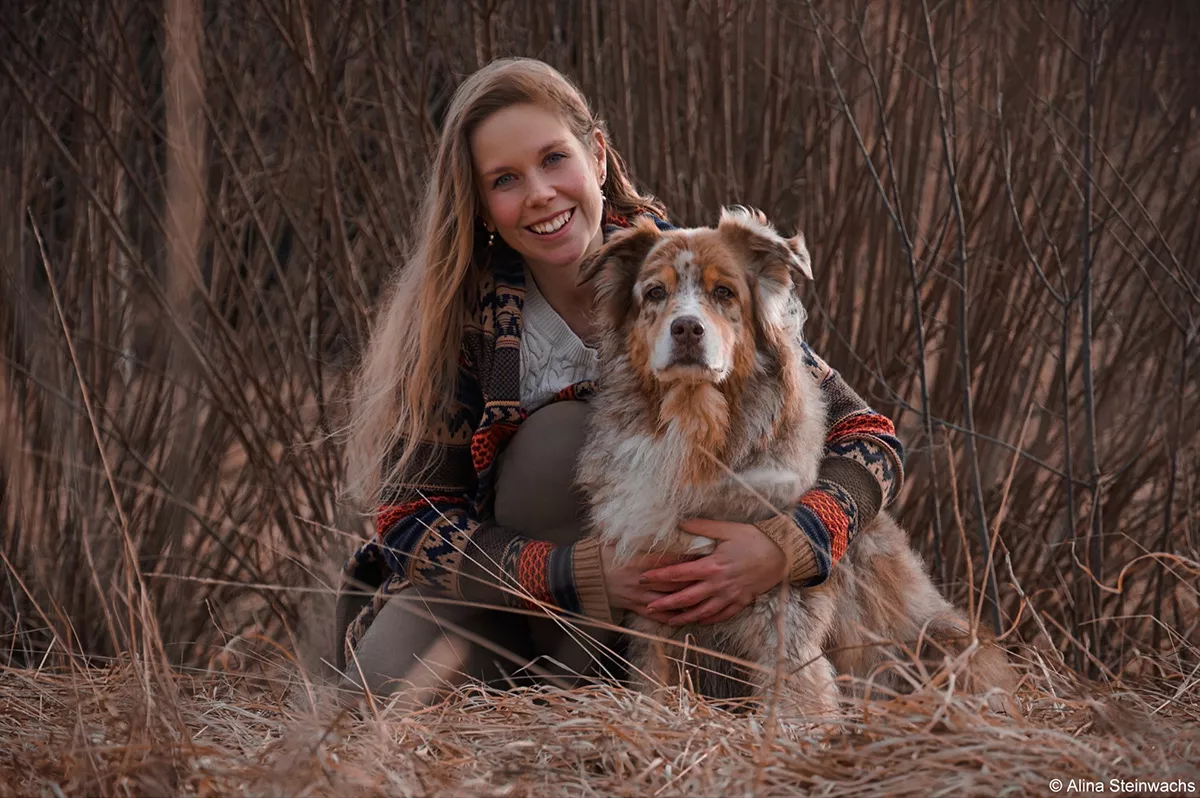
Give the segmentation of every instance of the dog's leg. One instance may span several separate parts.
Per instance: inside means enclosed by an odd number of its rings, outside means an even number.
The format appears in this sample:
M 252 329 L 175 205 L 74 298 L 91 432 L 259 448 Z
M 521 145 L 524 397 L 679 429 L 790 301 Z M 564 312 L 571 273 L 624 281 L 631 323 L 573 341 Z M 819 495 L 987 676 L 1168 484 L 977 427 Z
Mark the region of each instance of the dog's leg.
M 974 645 L 976 650 L 970 651 L 959 674 L 961 688 L 970 694 L 987 695 L 988 708 L 1017 718 L 1021 713 L 1013 698 L 1018 682 L 1016 671 L 1009 662 L 1005 653 L 996 642 L 990 630 L 978 628 L 973 638 L 968 617 L 952 607 L 936 616 L 924 620 L 922 624 L 925 636 L 918 654 L 931 670 L 948 659 L 952 661 L 966 653 Z
M 945 600 L 925 571 L 919 556 L 908 546 L 907 537 L 891 518 L 883 514 L 857 539 L 847 562 L 838 565 L 834 575 L 846 604 L 834 623 L 830 652 L 838 669 L 862 677 L 873 676 L 881 666 L 901 667 L 915 656 L 936 671 L 947 659 L 959 668 L 956 678 L 963 691 L 976 694 L 987 694 L 990 708 L 1013 715 L 1019 713 L 1011 696 L 1019 680 L 1005 653 L 986 629 L 976 629 L 974 637 L 967 617 Z M 895 685 L 894 674 L 881 679 L 884 686 Z
M 651 695 L 663 687 L 670 687 L 678 684 L 678 666 L 667 653 L 675 651 L 675 647 L 670 643 L 660 638 L 665 636 L 660 626 L 639 616 L 633 616 L 625 621 L 627 628 L 643 634 L 630 635 L 626 653 L 630 668 L 629 678 L 631 688 L 646 695 Z
M 821 724 L 836 720 L 839 715 L 839 693 L 832 663 L 817 645 L 807 643 L 793 648 L 788 660 L 779 664 L 773 652 L 758 663 L 762 669 L 757 691 L 765 709 L 773 701 L 777 702 L 777 717 L 783 722 L 794 725 Z M 783 667 L 782 679 L 776 679 L 776 670 Z M 776 683 L 780 692 L 775 695 Z
M 833 621 L 834 593 L 822 587 L 801 592 L 793 591 L 785 608 L 782 630 L 786 636 L 782 647 L 783 659 L 779 659 L 779 619 L 771 608 L 778 605 L 780 598 L 777 594 L 768 601 L 762 601 L 752 610 L 754 622 L 747 624 L 743 632 L 756 642 L 753 648 L 759 668 L 756 691 L 763 702 L 777 701 L 779 719 L 792 724 L 817 724 L 835 721 L 840 714 L 839 695 L 834 665 L 822 650 Z M 778 683 L 779 694 L 773 694 Z

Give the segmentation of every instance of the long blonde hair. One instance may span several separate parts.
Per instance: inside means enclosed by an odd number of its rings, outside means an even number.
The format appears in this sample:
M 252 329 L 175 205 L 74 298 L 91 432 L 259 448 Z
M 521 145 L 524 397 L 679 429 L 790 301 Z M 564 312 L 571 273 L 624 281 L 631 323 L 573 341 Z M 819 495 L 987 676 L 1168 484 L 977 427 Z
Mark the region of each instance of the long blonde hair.
M 475 256 L 483 231 L 470 151 L 470 136 L 492 113 L 517 104 L 536 104 L 557 114 L 589 150 L 596 129 L 607 135 L 605 123 L 592 112 L 578 87 L 551 66 L 534 59 L 510 58 L 493 61 L 467 78 L 457 89 L 448 108 L 431 177 L 419 209 L 417 226 L 406 256 L 397 269 L 372 332 L 353 390 L 346 460 L 347 496 L 365 509 L 377 503 L 384 486 L 400 478 L 413 479 L 434 464 L 414 462 L 414 455 L 437 412 L 453 401 L 467 303 L 487 265 Z M 651 196 L 639 193 L 630 181 L 625 164 L 610 142 L 606 149 L 607 177 L 605 188 L 608 213 L 629 217 L 646 210 L 664 216 L 664 207 Z

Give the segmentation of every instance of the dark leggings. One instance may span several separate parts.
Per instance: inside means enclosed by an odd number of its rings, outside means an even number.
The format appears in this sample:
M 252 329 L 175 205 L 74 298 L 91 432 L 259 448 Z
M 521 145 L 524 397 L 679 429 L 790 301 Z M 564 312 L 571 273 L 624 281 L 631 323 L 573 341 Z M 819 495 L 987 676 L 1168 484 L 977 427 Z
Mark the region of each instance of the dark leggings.
M 347 663 L 347 672 L 358 682 L 358 669 L 374 693 L 389 693 L 409 682 L 426 695 L 445 682 L 458 683 L 464 675 L 495 684 L 528 683 L 535 672 L 546 672 L 569 679 L 595 668 L 595 643 L 582 644 L 553 619 L 441 602 L 430 592 L 410 588 L 388 601 L 362 638 L 355 652 L 357 663 Z M 495 509 L 496 522 L 529 537 L 567 545 L 581 537 L 584 503 L 574 483 L 575 464 L 583 439 L 588 406 L 584 402 L 562 401 L 541 408 L 524 420 L 498 462 Z M 612 646 L 616 636 L 601 630 L 580 625 L 576 634 L 590 635 L 604 646 Z M 522 668 L 531 659 L 537 670 Z

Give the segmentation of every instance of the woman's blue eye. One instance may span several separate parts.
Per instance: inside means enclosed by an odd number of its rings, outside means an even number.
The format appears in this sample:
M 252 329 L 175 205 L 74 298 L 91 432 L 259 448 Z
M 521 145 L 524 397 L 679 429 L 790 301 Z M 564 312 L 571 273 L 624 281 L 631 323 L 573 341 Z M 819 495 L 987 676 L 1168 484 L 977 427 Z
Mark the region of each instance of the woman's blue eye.
M 551 166 L 555 165 L 568 157 L 565 153 L 559 152 L 552 152 L 545 157 L 543 163 L 547 166 Z M 516 179 L 514 175 L 507 173 L 497 178 L 493 184 L 493 188 L 500 188 L 507 185 Z

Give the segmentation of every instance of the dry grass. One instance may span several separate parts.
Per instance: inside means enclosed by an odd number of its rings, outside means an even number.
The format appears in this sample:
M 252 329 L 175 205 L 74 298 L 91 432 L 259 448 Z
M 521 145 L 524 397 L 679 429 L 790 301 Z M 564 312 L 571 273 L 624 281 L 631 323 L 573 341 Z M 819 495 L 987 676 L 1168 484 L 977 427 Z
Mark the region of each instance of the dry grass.
M 15 794 L 346 795 L 692 795 L 793 794 L 891 796 L 1047 794 L 1050 779 L 1186 781 L 1200 786 L 1200 706 L 1195 679 L 1109 689 L 1083 685 L 1071 674 L 1041 664 L 1042 674 L 1023 693 L 1024 721 L 993 716 L 958 696 L 932 689 L 887 701 L 857 703 L 844 723 L 829 729 L 786 729 L 769 736 L 756 721 L 677 692 L 649 698 L 603 685 L 581 689 L 523 688 L 508 693 L 465 687 L 418 713 L 387 705 L 342 707 L 331 688 L 315 688 L 283 673 L 259 680 L 215 672 L 177 678 L 174 698 L 140 690 L 128 664 L 69 676 L 25 670 L 0 674 L 1 781 Z
M 1 791 L 119 793 L 481 792 L 500 786 L 665 794 L 791 789 L 892 793 L 1040 791 L 1048 777 L 1166 776 L 1196 761 L 1196 669 L 1200 663 L 1200 257 L 1200 14 L 1192 4 L 1110 0 L 943 3 L 480 0 L 476 2 L 54 2 L 0 4 L 0 657 Z M 1026 656 L 1025 721 L 982 718 L 937 691 L 874 707 L 854 728 L 764 745 L 754 724 L 681 698 L 659 706 L 607 689 L 547 695 L 460 693 L 428 713 L 339 714 L 328 686 L 333 573 L 370 524 L 338 503 L 345 387 L 386 272 L 397 262 L 441 115 L 458 78 L 496 54 L 538 55 L 574 75 L 602 112 L 635 174 L 684 223 L 709 223 L 722 203 L 760 206 L 783 230 L 802 229 L 815 256 L 809 339 L 876 407 L 895 418 L 908 451 L 908 487 L 895 509 L 948 595 Z

